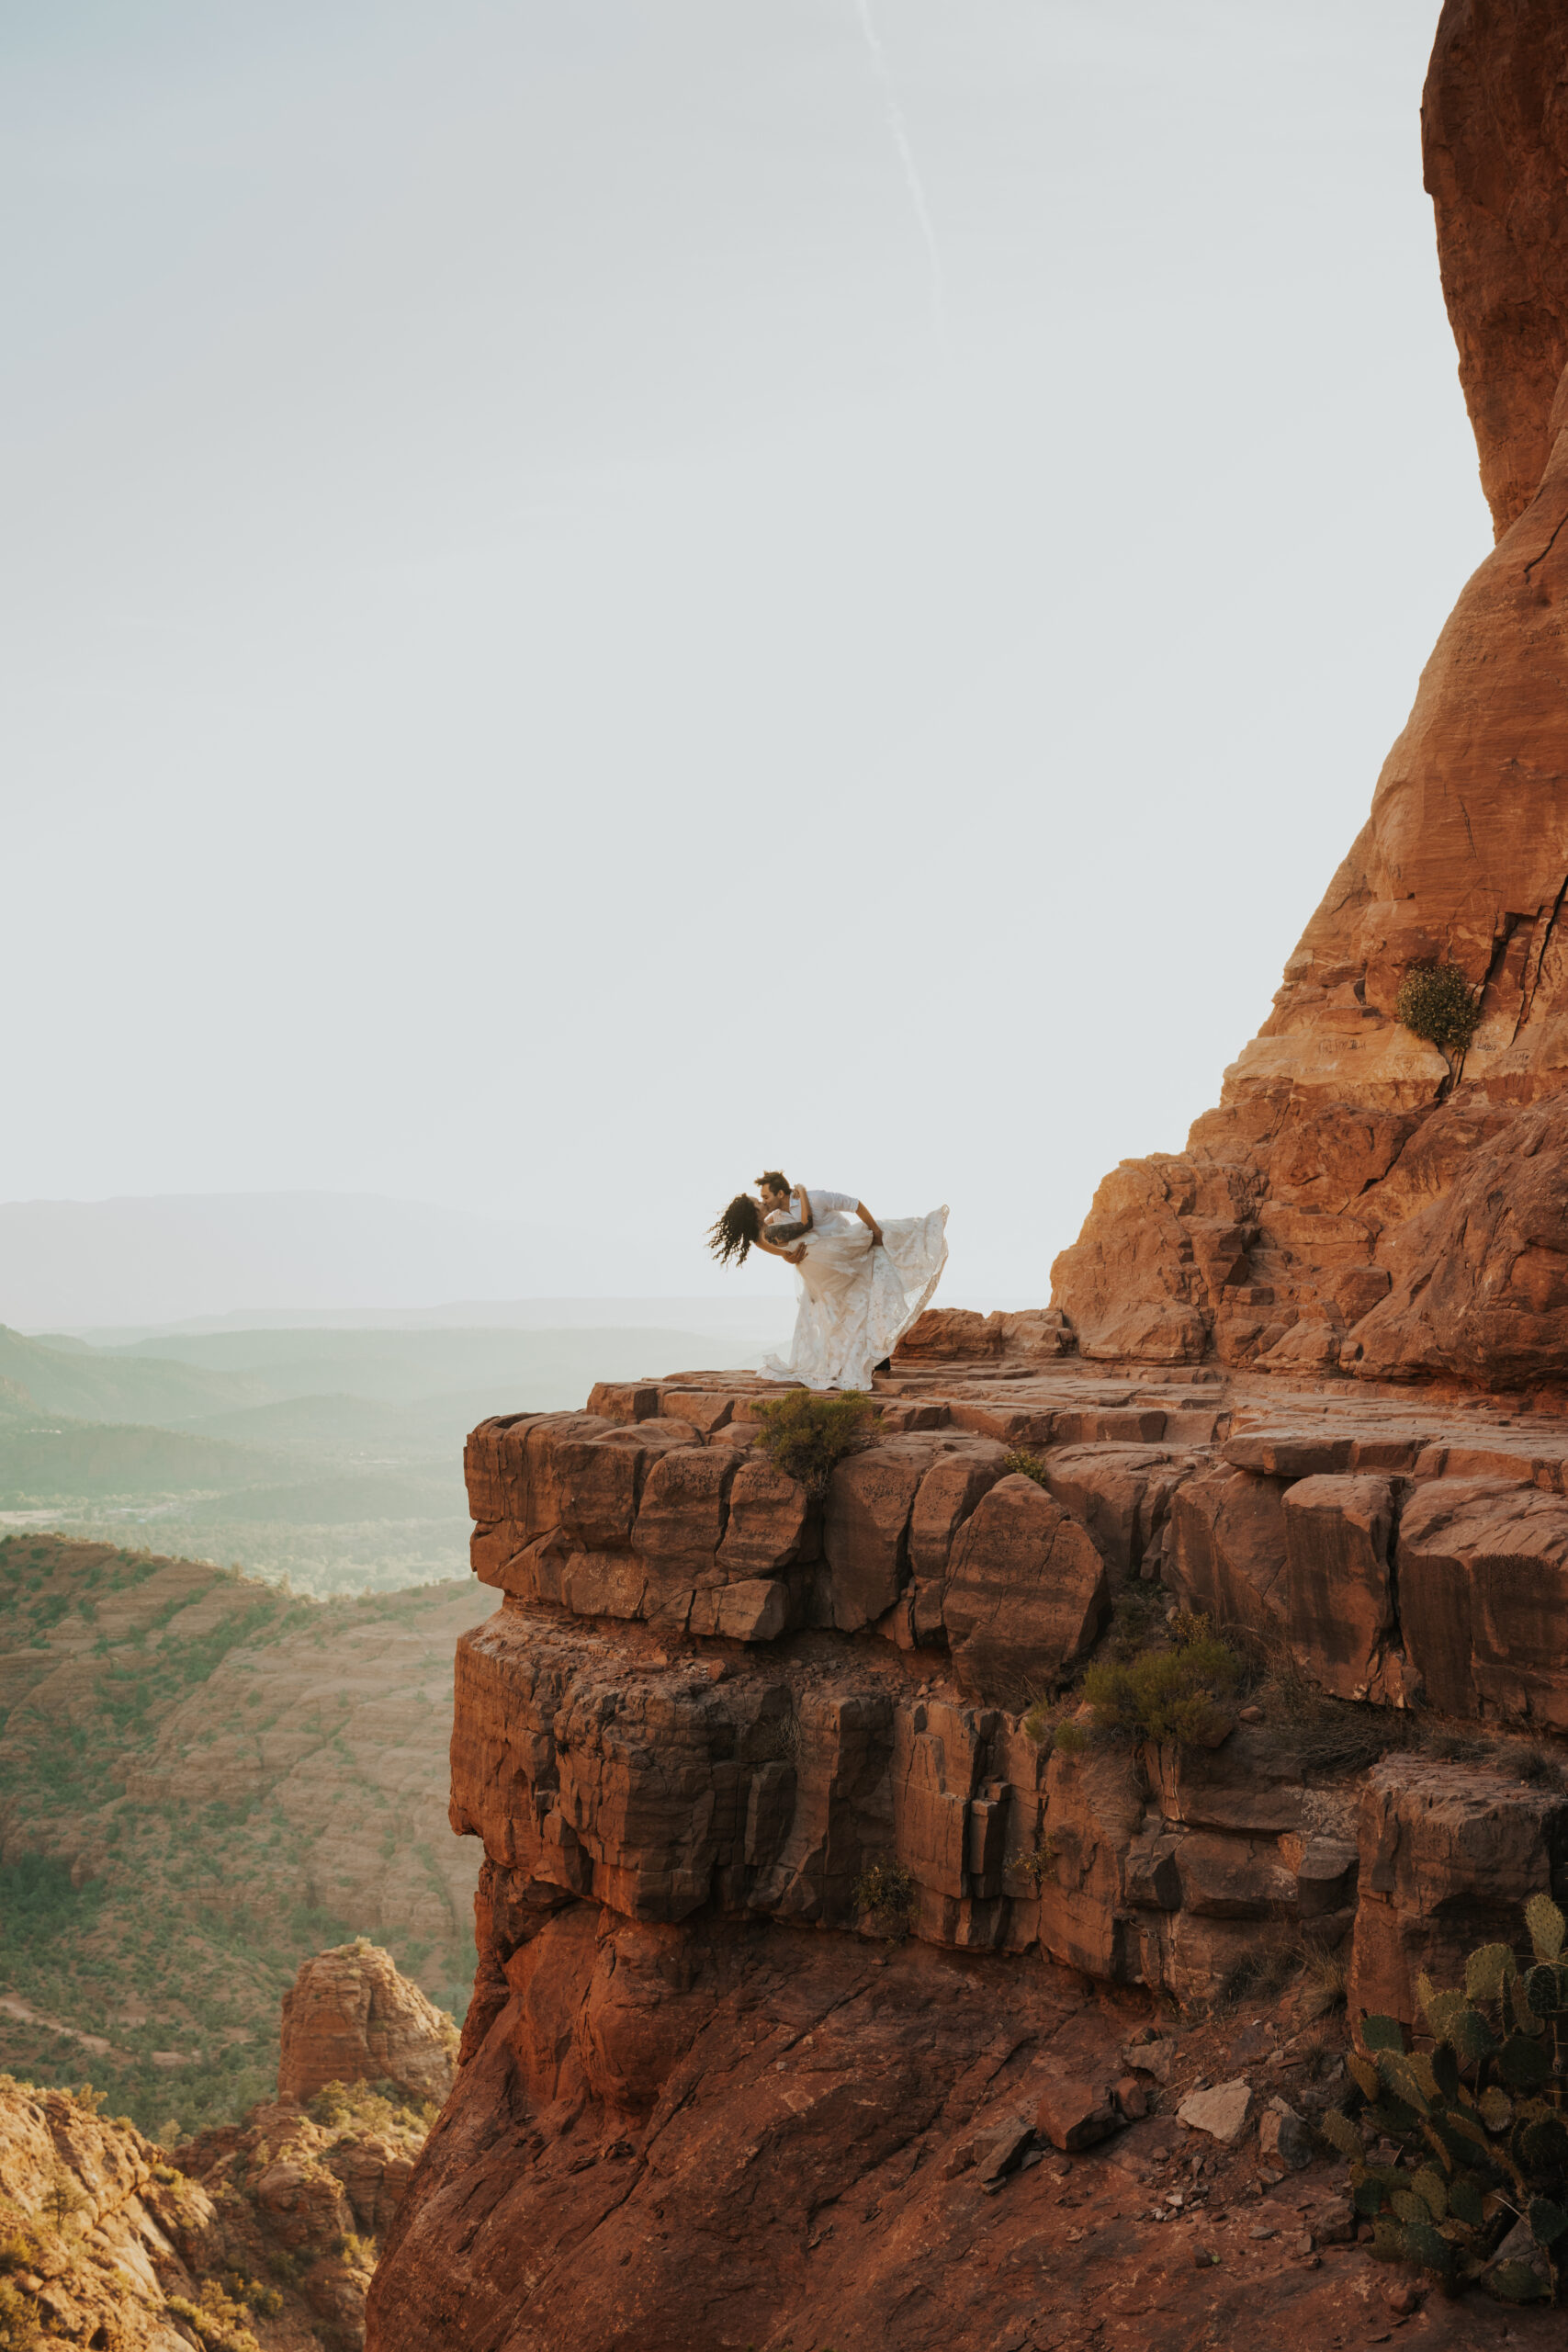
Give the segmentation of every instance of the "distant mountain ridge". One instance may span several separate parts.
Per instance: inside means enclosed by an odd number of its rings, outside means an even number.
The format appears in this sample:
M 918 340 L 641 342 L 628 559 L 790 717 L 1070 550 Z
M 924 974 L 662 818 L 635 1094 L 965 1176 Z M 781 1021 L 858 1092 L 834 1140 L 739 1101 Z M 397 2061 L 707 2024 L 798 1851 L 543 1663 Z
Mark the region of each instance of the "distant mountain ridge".
M 40 1411 L 98 1420 L 165 1421 L 267 1402 L 272 1392 L 252 1374 L 198 1368 L 169 1359 L 140 1359 L 132 1362 L 65 1340 L 51 1342 L 29 1338 L 0 1323 L 0 1377 L 17 1384 Z

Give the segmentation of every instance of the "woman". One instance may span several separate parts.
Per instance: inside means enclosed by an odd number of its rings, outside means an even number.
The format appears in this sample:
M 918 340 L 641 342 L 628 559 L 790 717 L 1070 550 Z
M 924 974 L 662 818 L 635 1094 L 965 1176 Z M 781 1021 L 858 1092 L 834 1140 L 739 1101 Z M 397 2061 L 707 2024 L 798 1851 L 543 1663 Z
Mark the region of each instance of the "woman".
M 759 1180 L 761 1200 L 744 1193 L 734 1198 L 713 1227 L 709 1245 L 721 1262 L 743 1263 L 750 1248 L 783 1258 L 797 1269 L 799 1306 L 788 1362 L 767 1358 L 761 1369 L 816 1389 L 869 1388 L 873 1373 L 931 1301 L 946 1261 L 946 1205 L 921 1217 L 877 1221 L 863 1204 L 820 1188 L 791 1185 L 774 1170 Z

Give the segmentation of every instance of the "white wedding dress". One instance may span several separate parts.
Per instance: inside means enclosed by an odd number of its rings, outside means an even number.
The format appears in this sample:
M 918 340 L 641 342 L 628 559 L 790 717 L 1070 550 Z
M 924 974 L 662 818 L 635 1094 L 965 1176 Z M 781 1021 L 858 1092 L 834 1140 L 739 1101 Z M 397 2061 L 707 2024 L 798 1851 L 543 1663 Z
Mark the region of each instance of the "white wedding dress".
M 873 1371 L 931 1300 L 946 1261 L 946 1205 L 923 1216 L 883 1221 L 884 1248 L 874 1247 L 869 1228 L 858 1217 L 835 1211 L 820 1216 L 802 1242 L 806 1256 L 796 1270 L 798 1308 L 788 1361 L 769 1357 L 761 1368 L 775 1376 L 802 1382 L 809 1387 L 870 1390 Z M 774 1212 L 766 1223 L 788 1222 L 785 1212 Z

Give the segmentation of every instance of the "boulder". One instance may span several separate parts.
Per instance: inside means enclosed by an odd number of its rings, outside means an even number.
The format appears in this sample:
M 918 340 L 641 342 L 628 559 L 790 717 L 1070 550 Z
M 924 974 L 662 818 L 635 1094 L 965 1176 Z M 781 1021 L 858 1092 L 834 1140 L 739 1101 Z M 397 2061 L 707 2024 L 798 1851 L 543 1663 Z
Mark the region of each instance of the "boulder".
M 1384 1651 L 1394 1632 L 1395 1613 L 1390 1557 L 1398 1501 L 1390 1479 L 1373 1476 L 1307 1476 L 1286 1488 L 1282 1498 L 1287 1557 L 1284 1600 L 1285 1627 L 1296 1657 L 1322 1688 L 1346 1700 L 1365 1698 L 1381 1677 Z
M 1491 1478 L 1442 1477 L 1418 1486 L 1402 1515 L 1396 1552 L 1401 1629 L 1408 1668 L 1423 1687 L 1427 1704 L 1443 1713 L 1470 1716 L 1483 1714 L 1568 1731 L 1568 1653 L 1562 1635 L 1568 1606 L 1568 1499 L 1529 1486 Z
M 1132 2073 L 1147 2075 L 1157 2084 L 1167 2084 L 1178 2052 L 1178 2044 L 1174 2039 L 1157 2038 L 1147 2042 L 1131 2044 L 1122 2051 L 1123 2062 Z
M 400 1973 L 389 1953 L 361 1939 L 303 1962 L 283 2002 L 277 2097 L 303 2103 L 331 2082 L 387 2081 L 412 2099 L 444 2101 L 455 2080 L 458 2035 L 451 2018 L 436 2008 L 416 1984 Z
M 1049 2079 L 1041 2096 L 1035 2118 L 1035 2130 L 1060 2152 L 1076 2153 L 1112 2134 L 1124 2119 L 1113 2087 L 1105 2083 L 1065 2075 Z
M 809 1499 L 803 1486 L 777 1469 L 764 1455 L 750 1453 L 739 1461 L 728 1492 L 728 1520 L 716 1556 L 725 1576 L 739 1578 L 773 1575 L 803 1555 L 810 1511 Z
M 1369 1773 L 1359 1803 L 1359 1879 L 1349 1978 L 1350 2015 L 1386 2014 L 1412 2026 L 1416 2020 L 1416 1980 L 1424 1970 L 1439 1987 L 1462 1984 L 1465 1959 L 1482 1942 L 1517 1940 L 1522 1934 L 1522 1905 L 1536 1892 L 1562 1892 L 1568 1863 L 1568 1796 L 1556 1789 L 1523 1784 L 1495 1769 L 1403 1756 L 1385 1758 Z
M 1221 1449 L 1223 1460 L 1235 1469 L 1290 1482 L 1344 1472 L 1350 1467 L 1356 1446 L 1354 1435 L 1331 1431 L 1320 1426 L 1286 1424 L 1247 1429 L 1231 1436 Z
M 730 1448 L 675 1444 L 662 1452 L 648 1464 L 631 1537 L 632 1548 L 673 1577 L 691 1582 L 714 1572 L 718 1549 L 727 1531 L 728 1494 L 739 1465 Z
M 1299 1831 L 1303 1824 L 1305 1768 L 1300 1745 L 1288 1733 L 1266 1724 L 1241 1724 L 1215 1749 L 1163 1746 L 1157 1753 L 1156 1795 L 1163 1817 L 1194 1830 L 1216 1830 L 1247 1837 L 1275 1836 Z
M 927 1308 L 898 1340 L 892 1361 L 899 1367 L 931 1363 L 940 1364 L 992 1361 L 998 1353 L 1000 1334 L 997 1317 L 983 1317 L 974 1310 Z
M 934 1308 L 926 1310 L 899 1340 L 892 1357 L 896 1366 L 995 1362 L 1000 1359 L 1050 1361 L 1072 1352 L 1073 1340 L 1060 1310 L 1032 1309 L 1016 1312 L 998 1311 L 983 1317 L 972 1310 Z
M 1089 1529 L 1111 1569 L 1120 1580 L 1140 1574 L 1146 1552 L 1162 1532 L 1170 1498 L 1192 1468 L 1191 1458 L 1152 1446 L 1099 1444 L 1054 1448 L 1045 1458 L 1047 1491 Z
M 953 1539 L 984 1496 L 1005 1473 L 1007 1448 L 998 1441 L 976 1437 L 949 1446 L 927 1471 L 919 1483 L 909 1524 L 908 1555 L 915 1579 L 941 1585 L 948 1573 Z
M 1331 1918 L 1345 1912 L 1355 1901 L 1359 1871 L 1359 1853 L 1355 1845 L 1339 1838 L 1318 1837 L 1303 1841 L 1296 1873 L 1295 1908 L 1303 1923 Z
M 988 2124 L 977 2133 L 974 2144 L 974 2169 L 982 2185 L 993 2186 L 1015 2173 L 1032 2146 L 1035 2137 L 1034 2120 L 1026 2113 L 1016 2113 Z
M 1280 2098 L 1270 2098 L 1259 2118 L 1258 2154 L 1263 2162 L 1275 2161 L 1292 2170 L 1301 2170 L 1310 2164 L 1315 2152 L 1312 2133 L 1303 2118 Z
M 1059 1255 L 1052 1267 L 1053 1304 L 1064 1310 L 1076 1333 L 1080 1354 L 1092 1358 L 1175 1363 L 1198 1363 L 1207 1349 L 1209 1327 L 1201 1309 L 1211 1304 L 1211 1288 L 1196 1253 L 1188 1220 L 1233 1208 L 1231 1201 L 1205 1197 L 1199 1174 L 1185 1159 L 1159 1157 L 1122 1163 L 1101 1182 L 1078 1242 Z
M 912 1434 L 886 1441 L 838 1463 L 831 1475 L 823 1519 L 823 1549 L 830 1577 L 832 1623 L 840 1632 L 854 1632 L 882 1617 L 897 1598 L 908 1576 L 908 1524 L 917 1492 L 940 1449 L 940 1442 Z
M 1294 1905 L 1295 1878 L 1275 1841 L 1195 1831 L 1178 1841 L 1175 1857 L 1181 1894 L 1180 1908 L 1194 1916 L 1231 1919 L 1258 1919 L 1286 1916 Z
M 967 1696 L 1020 1708 L 1048 1690 L 1086 1655 L 1100 1632 L 1108 1606 L 1106 1574 L 1100 1554 L 1085 1530 L 1030 1477 L 1017 1473 L 1006 1476 L 984 1496 L 955 1542 L 942 1607 L 959 1689 Z
M 1177 1490 L 1171 1504 L 1173 1540 L 1168 1558 L 1167 1579 L 1189 1610 L 1211 1615 L 1219 1623 L 1269 1634 L 1282 1631 L 1286 1613 L 1286 1530 L 1280 1481 L 1227 1467 L 1189 1480 Z
M 1178 2105 L 1178 2119 L 1190 2130 L 1202 2132 L 1225 2144 L 1232 2144 L 1243 2132 L 1251 2109 L 1251 2090 L 1246 2078 L 1236 2078 L 1213 2087 L 1191 2093 Z
M 798 1622 L 795 1593 L 787 1579 L 781 1577 L 747 1578 L 694 1593 L 685 1630 L 694 1634 L 709 1634 L 748 1643 L 775 1641 Z

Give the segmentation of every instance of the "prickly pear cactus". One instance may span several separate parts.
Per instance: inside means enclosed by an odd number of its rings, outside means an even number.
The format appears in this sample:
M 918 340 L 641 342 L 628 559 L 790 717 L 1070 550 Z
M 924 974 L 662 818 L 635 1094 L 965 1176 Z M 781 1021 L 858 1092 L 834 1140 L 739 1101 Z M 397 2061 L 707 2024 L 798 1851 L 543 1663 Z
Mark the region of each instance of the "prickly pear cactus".
M 1345 2114 L 1330 2113 L 1323 2120 L 1323 2133 L 1349 2161 L 1355 2211 L 1372 2222 L 1374 2256 L 1417 2264 L 1454 2294 L 1477 2279 L 1503 2301 L 1562 2303 L 1568 2269 L 1568 1970 L 1563 1914 L 1548 1895 L 1539 1894 L 1525 1908 L 1534 1960 L 1522 1970 L 1507 1944 L 1488 1945 L 1469 1955 L 1463 1989 L 1438 1990 L 1423 1975 L 1416 1991 L 1432 2046 L 1408 2050 L 1395 2020 L 1369 2016 L 1360 2029 L 1364 2051 L 1347 2062 L 1367 2102 L 1366 2120 L 1399 2150 L 1393 2165 L 1369 2163 L 1359 2130 Z

